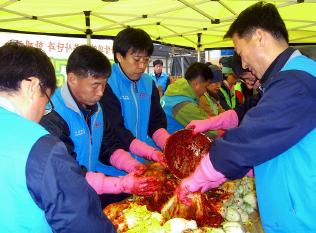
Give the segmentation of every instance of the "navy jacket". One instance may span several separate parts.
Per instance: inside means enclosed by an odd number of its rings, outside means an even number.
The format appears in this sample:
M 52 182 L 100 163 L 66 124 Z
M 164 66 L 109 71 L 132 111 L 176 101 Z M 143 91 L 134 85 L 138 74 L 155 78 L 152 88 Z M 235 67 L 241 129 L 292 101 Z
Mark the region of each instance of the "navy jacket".
M 68 155 L 65 145 L 52 135 L 47 135 L 40 138 L 33 146 L 28 158 L 26 166 L 26 180 L 29 191 L 33 199 L 40 208 L 44 210 L 47 221 L 52 228 L 53 232 L 79 232 L 98 232 L 102 233 L 115 232 L 113 225 L 105 216 L 102 211 L 99 199 L 96 193 L 89 185 L 81 174 L 81 170 L 76 161 Z
M 228 130 L 223 138 L 216 140 L 212 145 L 210 152 L 210 158 L 215 168 L 227 177 L 231 179 L 241 178 L 253 167 L 265 162 L 277 156 L 295 144 L 316 126 L 316 79 L 304 72 L 292 70 L 279 72 L 294 51 L 291 47 L 281 53 L 270 66 L 261 80 L 261 90 L 263 90 L 263 94 L 256 107 L 251 108 L 245 115 L 243 120 L 238 128 Z

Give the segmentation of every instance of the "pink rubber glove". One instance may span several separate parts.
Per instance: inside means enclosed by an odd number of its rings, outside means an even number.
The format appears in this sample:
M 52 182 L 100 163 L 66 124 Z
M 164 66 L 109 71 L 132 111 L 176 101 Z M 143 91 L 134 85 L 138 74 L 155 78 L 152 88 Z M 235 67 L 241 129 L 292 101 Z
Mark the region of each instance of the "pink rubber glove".
M 159 151 L 143 142 L 135 138 L 132 142 L 129 149 L 133 153 L 148 160 L 153 160 L 151 161 L 159 162 L 163 165 L 166 166 L 166 163 L 164 155 Z
M 238 117 L 235 111 L 233 110 L 228 110 L 218 115 L 205 120 L 194 120 L 189 123 L 186 128 L 193 129 L 193 133 L 195 134 L 208 131 L 210 130 L 214 130 L 225 129 L 234 128 L 238 126 Z
M 254 177 L 254 174 L 253 169 L 250 169 L 246 175 L 246 176 L 250 177 Z
M 156 130 L 153 135 L 152 138 L 156 145 L 162 149 L 163 150 L 165 146 L 166 142 L 170 135 L 167 131 L 167 130 L 163 128 L 159 128 L 161 129 Z
M 87 172 L 86 177 L 85 177 L 90 186 L 95 190 L 97 194 L 103 194 L 105 193 L 110 194 L 129 193 L 143 196 L 150 195 L 157 191 L 160 187 L 159 186 L 159 181 L 154 177 L 139 177 L 134 174 L 136 173 L 130 173 L 125 176 L 113 177 L 106 176 L 102 173 Z
M 202 158 L 200 163 L 192 174 L 188 177 L 184 179 L 175 191 L 180 201 L 187 205 L 191 205 L 191 201 L 189 197 L 191 193 L 199 191 L 205 192 L 211 188 L 217 187 L 222 183 L 226 181 L 226 179 L 223 174 L 215 170 L 212 164 L 208 155 L 207 155 Z
M 110 161 L 111 165 L 121 170 L 123 170 L 127 172 L 128 173 L 138 170 L 145 170 L 146 168 L 147 167 L 132 157 L 129 153 L 122 149 L 118 149 L 114 151 L 110 158 Z

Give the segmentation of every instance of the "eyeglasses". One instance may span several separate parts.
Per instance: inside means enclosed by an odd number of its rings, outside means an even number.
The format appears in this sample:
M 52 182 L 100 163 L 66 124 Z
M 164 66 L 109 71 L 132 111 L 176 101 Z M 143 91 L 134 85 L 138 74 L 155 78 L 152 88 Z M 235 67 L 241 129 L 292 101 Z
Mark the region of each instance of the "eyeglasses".
M 46 115 L 53 111 L 54 110 L 54 106 L 52 101 L 51 100 L 51 99 L 46 92 L 46 91 L 42 84 L 41 83 L 39 84 L 41 88 L 48 100 L 48 102 L 45 107 L 45 110 L 44 115 Z
M 53 111 L 54 110 L 54 106 L 52 100 L 51 102 L 51 98 L 47 95 L 46 91 L 46 87 L 45 89 L 42 83 L 39 83 L 40 89 L 41 87 L 42 93 L 43 91 L 48 100 L 48 102 L 45 107 L 45 110 L 44 115 L 46 115 Z M 27 79 L 24 80 L 31 81 L 31 79 L 29 79 L 27 78 Z

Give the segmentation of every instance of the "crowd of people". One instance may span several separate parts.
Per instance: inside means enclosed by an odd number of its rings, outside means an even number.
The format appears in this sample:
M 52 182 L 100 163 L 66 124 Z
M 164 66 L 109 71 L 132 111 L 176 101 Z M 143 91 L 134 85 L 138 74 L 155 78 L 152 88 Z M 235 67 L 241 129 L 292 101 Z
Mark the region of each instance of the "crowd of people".
M 101 211 L 107 205 L 124 199 L 132 194 L 149 196 L 160 188 L 157 176 L 142 177 L 148 162 L 152 161 L 167 165 L 162 152 L 169 136 L 179 129 L 190 128 L 193 134 L 204 132 L 214 140 L 209 152 L 191 175 L 183 180 L 176 190 L 179 200 L 187 205 L 191 204 L 190 194 L 197 191 L 203 192 L 216 187 L 227 180 L 240 178 L 254 171 L 260 217 L 265 232 L 316 232 L 316 224 L 314 218 L 316 211 L 315 197 L 316 187 L 315 165 L 316 113 L 316 63 L 288 45 L 288 32 L 276 7 L 271 3 L 259 2 L 242 11 L 229 28 L 224 38 L 233 40 L 235 55 L 221 58 L 218 64 L 195 62 L 189 66 L 184 76 L 171 83 L 166 73 L 162 72 L 163 63 L 160 59 L 153 61 L 154 73 L 145 73 L 154 47 L 150 36 L 143 30 L 129 27 L 119 32 L 113 42 L 114 61 L 112 65 L 105 55 L 93 47 L 86 45 L 78 46 L 69 56 L 66 69 L 67 81 L 63 86 L 57 88 L 54 68 L 46 54 L 39 49 L 11 41 L 0 48 L 0 116 L 1 126 L 0 139 L 1 193 L 0 232 L 115 232 L 113 225 Z

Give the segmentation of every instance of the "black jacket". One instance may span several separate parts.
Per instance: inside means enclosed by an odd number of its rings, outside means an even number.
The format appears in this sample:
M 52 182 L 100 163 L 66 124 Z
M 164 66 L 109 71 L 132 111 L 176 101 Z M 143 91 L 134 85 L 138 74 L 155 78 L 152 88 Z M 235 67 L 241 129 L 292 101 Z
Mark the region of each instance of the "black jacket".
M 64 119 L 56 112 L 52 110 L 52 112 L 45 116 L 41 119 L 40 124 L 48 131 L 53 135 L 59 138 L 63 142 L 65 143 L 67 149 L 69 154 L 76 160 L 77 155 L 74 148 L 74 144 L 70 136 L 70 131 L 68 125 Z M 109 161 L 110 157 L 114 151 L 122 147 L 114 135 L 113 130 L 109 122 L 104 118 L 104 124 L 103 137 L 100 151 L 99 160 L 103 163 L 110 165 Z
M 113 92 L 110 85 L 106 85 L 105 91 L 103 96 L 99 102 L 102 108 L 103 112 L 103 117 L 109 121 L 113 127 L 114 132 L 117 137 L 125 150 L 129 150 L 130 144 L 135 138 L 131 131 L 124 127 L 124 119 L 122 115 L 121 106 L 120 102 L 116 95 Z M 151 103 L 150 116 L 148 128 L 148 134 L 151 138 L 155 131 L 161 128 L 167 128 L 167 122 L 165 114 L 160 104 L 160 98 L 158 90 L 153 80 L 152 94 L 151 99 Z

